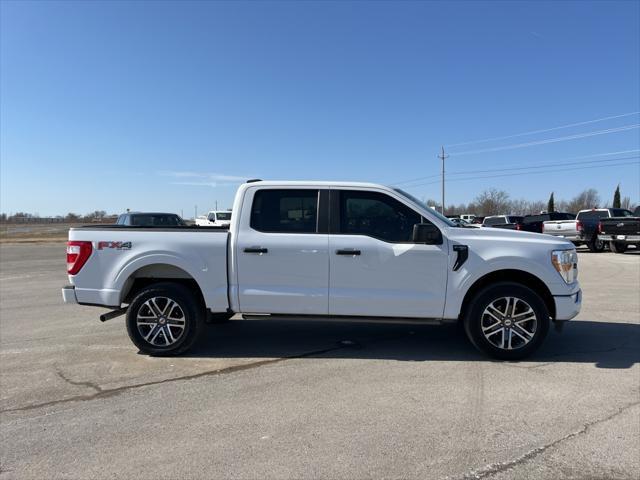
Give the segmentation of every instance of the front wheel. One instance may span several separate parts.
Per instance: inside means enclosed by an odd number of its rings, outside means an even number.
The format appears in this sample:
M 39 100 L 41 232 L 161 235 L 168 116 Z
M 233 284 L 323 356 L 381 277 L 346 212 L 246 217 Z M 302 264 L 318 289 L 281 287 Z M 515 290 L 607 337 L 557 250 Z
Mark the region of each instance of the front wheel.
M 185 286 L 177 283 L 158 283 L 148 286 L 139 292 L 129 306 L 126 318 L 127 331 L 132 342 L 144 353 L 156 356 L 171 356 L 183 353 L 193 346 L 198 337 L 204 322 L 204 307 L 196 296 Z
M 532 290 L 518 283 L 502 282 L 490 286 L 479 292 L 472 300 L 464 318 L 464 325 L 467 336 L 476 348 L 492 357 L 507 360 L 516 360 L 524 358 L 531 354 L 540 346 L 548 331 L 550 322 L 549 314 L 543 300 Z
M 609 241 L 609 246 L 610 250 L 614 253 L 624 253 L 627 249 L 628 245 L 626 243 L 622 242 L 617 242 L 611 241 L 610 243 Z

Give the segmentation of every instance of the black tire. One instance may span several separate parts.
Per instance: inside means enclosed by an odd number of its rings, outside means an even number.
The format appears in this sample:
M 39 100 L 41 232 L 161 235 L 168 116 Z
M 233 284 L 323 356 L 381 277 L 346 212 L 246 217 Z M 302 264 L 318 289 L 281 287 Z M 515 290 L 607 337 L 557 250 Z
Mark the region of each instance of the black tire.
M 496 359 L 509 360 L 518 360 L 528 356 L 538 349 L 546 336 L 549 329 L 550 321 L 548 310 L 542 298 L 531 289 L 521 284 L 513 282 L 501 282 L 489 286 L 477 293 L 470 303 L 463 318 L 465 331 L 472 344 L 482 352 Z M 514 327 L 506 328 L 504 322 L 491 332 L 496 332 L 498 336 L 495 340 L 500 340 L 505 343 L 504 335 L 508 332 L 510 343 L 513 337 L 516 341 L 513 349 L 501 348 L 488 339 L 483 332 L 483 321 L 495 321 L 484 312 L 492 305 L 507 297 L 516 297 L 520 302 L 514 302 L 518 308 L 524 308 L 527 303 L 535 317 L 535 330 L 533 320 L 524 325 L 534 333 L 526 332 L 532 335 L 527 344 L 519 337 L 512 335 L 517 331 L 522 332 L 522 326 L 515 326 L 513 320 L 508 323 Z M 523 314 L 513 312 L 517 319 Z M 523 344 L 518 346 L 519 341 Z
M 154 356 L 172 356 L 182 354 L 191 348 L 199 337 L 203 327 L 205 315 L 205 310 L 200 298 L 192 293 L 188 288 L 181 284 L 165 282 L 150 285 L 139 292 L 129 306 L 126 317 L 127 332 L 133 343 L 138 347 L 141 352 Z M 170 313 L 158 311 L 169 306 L 168 299 L 176 303 L 179 309 L 172 305 Z M 138 319 L 139 314 L 143 319 L 150 318 L 147 324 L 139 325 Z M 150 307 L 152 300 L 158 309 L 155 313 Z M 169 344 L 170 336 L 175 338 L 174 342 Z M 157 320 L 150 319 L 154 314 Z M 163 346 L 162 339 L 168 344 Z M 145 339 L 147 332 L 149 337 Z
M 589 249 L 592 253 L 598 253 L 603 251 L 605 247 L 605 242 L 601 240 L 597 239 L 598 238 L 594 236 L 587 244 L 587 245 Z
M 615 253 L 620 254 L 624 253 L 627 249 L 628 248 L 628 244 L 623 242 L 618 242 L 610 241 L 609 243 L 609 247 L 611 251 L 611 252 Z
M 228 323 L 235 313 L 234 312 L 230 312 L 216 313 L 208 312 L 206 320 L 206 323 L 211 324 L 219 324 Z

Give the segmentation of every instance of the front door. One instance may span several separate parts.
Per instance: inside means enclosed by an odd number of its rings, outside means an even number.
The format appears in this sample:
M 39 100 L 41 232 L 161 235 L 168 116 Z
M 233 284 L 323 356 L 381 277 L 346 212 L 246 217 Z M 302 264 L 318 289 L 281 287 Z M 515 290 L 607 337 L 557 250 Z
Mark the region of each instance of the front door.
M 448 263 L 446 239 L 442 245 L 413 244 L 411 240 L 414 225 L 425 221 L 420 214 L 399 200 L 383 192 L 348 190 L 332 190 L 329 244 L 330 284 L 329 293 L 329 314 L 334 315 L 441 318 L 444 311 Z
M 238 296 L 241 311 L 247 313 L 272 313 L 326 315 L 328 311 L 328 235 L 322 226 L 318 214 L 321 192 L 316 188 L 255 188 L 247 191 L 244 203 L 251 206 L 243 210 L 236 247 L 238 280 Z M 322 198 L 328 197 L 328 191 L 323 191 Z

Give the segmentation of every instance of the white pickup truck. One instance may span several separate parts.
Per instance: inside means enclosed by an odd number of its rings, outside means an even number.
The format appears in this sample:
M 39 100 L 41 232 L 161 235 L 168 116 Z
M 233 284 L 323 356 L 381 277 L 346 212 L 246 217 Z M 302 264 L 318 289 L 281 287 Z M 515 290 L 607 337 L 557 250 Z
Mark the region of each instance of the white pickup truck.
M 198 226 L 216 226 L 227 227 L 231 224 L 232 211 L 211 211 L 205 216 L 196 218 L 194 223 Z
M 233 205 L 234 216 L 229 231 L 195 227 L 146 228 L 119 226 L 90 226 L 70 229 L 66 263 L 71 284 L 62 290 L 64 302 L 113 307 L 114 311 L 101 316 L 102 321 L 125 313 L 130 340 L 143 352 L 154 355 L 182 354 L 194 344 L 208 315 L 226 319 L 237 313 L 277 318 L 438 323 L 462 321 L 472 343 L 483 352 L 501 359 L 519 359 L 531 354 L 542 342 L 552 321 L 570 320 L 580 312 L 581 292 L 577 279 L 577 256 L 571 242 L 535 233 L 459 227 L 400 189 L 365 183 L 251 181 L 240 186 Z

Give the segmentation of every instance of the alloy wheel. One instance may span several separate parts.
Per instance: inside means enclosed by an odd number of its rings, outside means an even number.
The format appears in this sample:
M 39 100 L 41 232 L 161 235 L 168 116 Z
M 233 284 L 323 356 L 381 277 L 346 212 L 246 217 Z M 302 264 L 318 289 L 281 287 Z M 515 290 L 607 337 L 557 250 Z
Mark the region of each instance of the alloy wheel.
M 534 337 L 538 326 L 537 316 L 531 306 L 522 299 L 515 297 L 501 297 L 491 302 L 483 312 L 481 322 L 482 332 L 485 338 L 495 347 L 506 350 L 512 350 L 521 348 L 530 343 Z
M 167 297 L 159 297 L 153 297 L 144 302 L 138 311 L 136 319 L 136 323 L 138 331 L 144 340 L 153 346 L 166 347 L 174 344 L 181 338 L 185 331 L 186 321 L 185 315 L 179 304 L 175 301 Z

